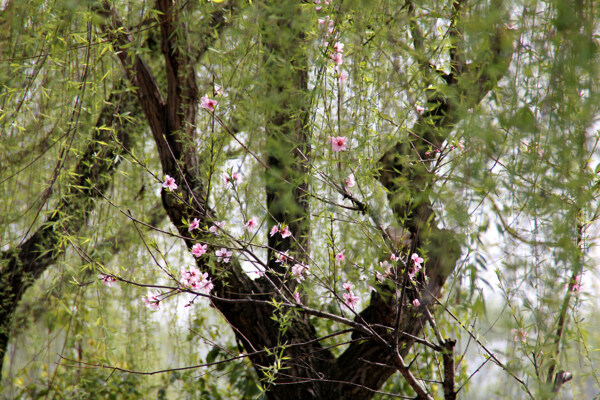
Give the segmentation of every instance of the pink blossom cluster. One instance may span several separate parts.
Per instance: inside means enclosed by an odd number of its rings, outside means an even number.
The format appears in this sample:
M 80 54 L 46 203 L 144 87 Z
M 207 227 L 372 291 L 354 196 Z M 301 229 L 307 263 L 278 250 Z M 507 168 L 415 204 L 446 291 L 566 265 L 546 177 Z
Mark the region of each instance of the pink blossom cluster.
M 102 282 L 102 283 L 108 287 L 112 287 L 112 283 L 116 281 L 116 278 L 110 275 L 103 274 L 99 274 L 98 277 Z
M 409 278 L 412 280 L 418 273 L 422 267 L 422 263 L 424 262 L 424 259 L 420 257 L 417 253 L 413 253 L 411 257 L 411 259 L 413 262 L 413 266 L 409 268 Z
M 354 308 L 360 299 L 360 298 L 353 293 L 352 288 L 352 283 L 347 282 L 343 284 L 343 288 L 345 291 L 342 296 L 345 302 L 345 303 L 349 308 L 354 309 Z
M 200 292 L 206 294 L 210 294 L 210 292 L 214 287 L 214 286 L 207 272 L 202 273 L 195 267 L 193 266 L 188 269 L 182 268 L 181 271 L 181 283 L 186 287 Z
M 223 182 L 228 185 L 230 184 L 234 186 L 242 182 L 242 176 L 241 174 L 234 171 L 230 174 L 225 174 L 223 178 Z
M 229 263 L 231 257 L 233 253 L 232 251 L 227 249 L 228 248 L 222 248 L 220 249 L 215 251 L 215 255 L 217 256 L 218 260 L 218 262 Z
M 215 221 L 213 225 L 209 228 L 209 232 L 215 235 L 219 235 L 220 234 L 220 230 L 223 230 L 225 225 L 225 221 Z
M 330 4 L 331 0 L 314 0 L 315 5 L 316 3 L 315 9 L 316 11 L 320 11 L 322 8 L 321 4 L 323 4 L 326 6 L 328 6 Z
M 343 180 L 343 184 L 344 182 L 346 192 L 350 192 L 350 190 L 348 190 L 356 185 L 356 183 L 354 174 L 350 174 L 348 177 Z
M 275 262 L 280 264 L 284 264 L 288 262 L 289 261 L 293 261 L 293 257 L 289 256 L 288 251 L 287 249 L 285 252 L 278 252 L 275 254 L 276 260 Z
M 581 280 L 581 276 L 577 276 L 576 278 L 575 276 L 574 282 L 566 283 L 565 284 L 565 289 L 570 290 L 574 292 L 578 292 L 581 291 L 582 285 Z
M 528 333 L 525 329 L 521 328 L 517 329 L 512 329 L 511 332 L 513 333 L 514 337 L 514 341 L 516 342 L 520 340 L 522 343 L 526 343 L 527 339 Z
M 334 21 L 328 16 L 323 17 L 325 18 L 319 18 L 318 21 L 318 28 L 322 30 L 327 29 L 327 32 L 325 33 L 325 37 L 327 37 L 334 32 Z
M 381 283 L 387 278 L 391 276 L 392 274 L 392 267 L 393 267 L 388 261 L 384 260 L 385 261 L 380 262 L 380 266 L 386 270 L 383 274 L 379 272 L 376 272 L 376 279 Z
M 286 238 L 292 235 L 290 230 L 288 226 L 287 225 L 282 229 L 280 225 L 274 225 L 271 230 L 269 235 L 272 237 L 276 234 L 279 233 L 281 234 L 282 238 Z
M 150 294 L 147 296 L 142 298 L 143 301 L 148 308 L 155 311 L 159 310 L 161 307 L 161 301 L 158 296 L 159 295 Z
M 306 276 L 309 272 L 309 268 L 308 265 L 302 263 L 298 263 L 291 267 L 291 273 L 292 277 L 296 279 L 298 283 L 300 283 L 305 280 Z
M 343 58 L 344 44 L 340 42 L 336 42 L 333 47 L 333 53 L 331 56 L 331 58 L 337 66 L 341 65 L 343 62 Z
M 300 292 L 296 291 L 293 294 L 294 300 L 297 301 L 295 302 L 299 304 L 303 303 L 301 301 L 301 297 Z
M 340 83 L 345 83 L 348 78 L 348 74 L 345 70 L 341 70 L 340 67 L 342 65 L 343 61 L 344 44 L 338 41 L 334 44 L 333 48 L 333 52 L 330 57 L 335 64 L 334 69 L 337 74 L 338 72 L 338 78 Z
M 330 56 L 331 60 L 335 63 L 334 69 L 337 74 L 340 83 L 345 83 L 349 76 L 346 70 L 340 70 L 339 66 L 342 65 L 343 61 L 344 44 L 338 41 L 333 46 L 333 50 Z M 326 49 L 329 45 L 328 39 L 334 32 L 334 21 L 328 16 L 318 19 L 318 26 L 320 30 L 324 31 L 324 40 L 323 44 Z

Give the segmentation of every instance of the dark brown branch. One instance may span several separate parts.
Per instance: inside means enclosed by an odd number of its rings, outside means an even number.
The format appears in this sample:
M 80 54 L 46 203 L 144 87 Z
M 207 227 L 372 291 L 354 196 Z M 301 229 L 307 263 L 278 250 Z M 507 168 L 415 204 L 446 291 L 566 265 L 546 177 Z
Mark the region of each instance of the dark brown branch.
M 457 396 L 457 392 L 455 390 L 455 371 L 454 352 L 454 348 L 456 344 L 456 340 L 446 340 L 443 344 L 444 350 L 442 354 L 443 359 L 444 377 L 443 390 L 444 388 L 444 400 L 456 400 Z
M 141 58 L 130 50 L 134 44 L 133 39 L 127 29 L 123 24 L 120 17 L 109 1 L 105 0 L 95 11 L 106 19 L 101 27 L 104 32 L 113 43 L 118 57 L 131 84 L 136 87 L 136 92 L 139 102 L 149 124 L 154 138 L 157 144 L 160 159 L 162 164 L 173 165 L 173 161 L 166 146 L 165 140 L 162 136 L 165 110 L 165 102 L 156 82 L 148 67 Z
M 394 357 L 393 357 L 397 367 L 404 378 L 411 388 L 415 391 L 417 395 L 416 400 L 434 400 L 432 396 L 428 393 L 426 391 L 423 386 L 415 377 L 412 373 L 409 368 L 405 363 L 397 348 L 394 352 Z
M 570 372 L 562 371 L 562 370 L 556 373 L 552 389 L 553 393 L 558 393 L 560 390 L 561 386 L 565 383 L 569 381 L 573 378 L 572 374 Z

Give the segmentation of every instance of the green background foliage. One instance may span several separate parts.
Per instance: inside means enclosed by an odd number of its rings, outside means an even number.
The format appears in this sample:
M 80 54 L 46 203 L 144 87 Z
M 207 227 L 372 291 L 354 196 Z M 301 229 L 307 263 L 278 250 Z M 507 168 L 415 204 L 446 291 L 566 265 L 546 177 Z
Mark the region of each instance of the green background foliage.
M 257 271 L 273 260 L 267 232 L 280 215 L 299 236 L 290 253 L 310 265 L 310 276 L 298 286 L 306 306 L 353 320 L 354 315 L 342 302 L 342 282 L 352 282 L 361 299 L 357 311 L 367 308 L 372 291 L 391 297 L 399 287 L 376 282 L 375 272 L 384 273 L 393 241 L 406 259 L 415 251 L 427 259 L 458 259 L 433 310 L 441 337 L 457 339 L 456 378 L 460 398 L 548 398 L 591 398 L 598 395 L 597 278 L 598 160 L 598 8 L 594 1 L 343 1 L 333 1 L 318 12 L 312 2 L 272 1 L 175 1 L 177 27 L 169 41 L 193 63 L 198 99 L 205 94 L 220 101 L 214 114 L 199 108 L 191 139 L 180 143 L 198 161 L 195 167 L 216 221 L 225 221 L 229 236 L 201 238 L 212 246 L 241 244 L 235 256 L 245 270 Z M 164 171 L 148 122 L 135 98 L 139 88 L 128 81 L 118 53 L 142 57 L 167 99 L 168 68 L 161 52 L 160 14 L 152 1 L 111 1 L 131 40 L 118 48 L 114 36 L 122 32 L 107 23 L 98 1 L 3 1 L 0 17 L 0 245 L 3 272 L 10 257 L 32 233 L 51 226 L 57 241 L 38 250 L 57 259 L 26 292 L 10 326 L 10 340 L 2 373 L 2 397 L 12 399 L 265 398 L 272 381 L 255 372 L 242 343 L 209 300 L 179 293 L 165 300 L 161 312 L 147 310 L 140 299 L 149 293 L 146 285 L 172 285 L 181 268 L 195 263 L 160 201 Z M 344 323 L 314 316 L 309 318 L 319 337 L 339 333 L 322 341 L 337 358 L 356 339 Z M 405 357 L 415 375 L 427 382 L 442 382 L 441 355 L 422 345 Z M 418 222 L 429 228 L 415 248 L 402 242 L 423 203 L 436 213 Z M 415 394 L 399 373 L 385 382 L 376 398 Z M 272 316 L 280 328 L 279 345 L 286 349 L 286 328 L 300 313 L 282 305 Z M 345 45 L 343 68 L 349 79 L 341 83 L 331 60 L 334 37 Z M 382 181 L 382 157 L 394 148 L 395 177 L 387 186 Z M 575 377 L 556 394 L 552 393 L 552 371 L 567 370 Z M 213 278 L 227 280 L 230 274 L 212 257 L 207 264 Z M 332 152 L 329 137 L 347 136 L 349 151 Z M 255 215 L 262 225 L 255 236 L 244 231 L 242 224 Z M 317 20 L 328 15 L 336 26 L 329 40 Z M 100 272 L 124 279 L 106 288 L 97 278 Z M 357 185 L 345 195 L 343 179 L 354 173 Z M 233 186 L 223 181 L 234 172 L 243 174 L 242 182 Z M 427 385 L 434 398 L 444 398 L 442 385 Z M 436 331 L 427 326 L 421 336 L 435 342 Z M 338 266 L 334 257 L 343 249 L 346 261 Z M 582 291 L 568 290 L 581 281 Z M 274 360 L 287 360 L 275 350 Z M 271 202 L 265 188 L 276 194 Z

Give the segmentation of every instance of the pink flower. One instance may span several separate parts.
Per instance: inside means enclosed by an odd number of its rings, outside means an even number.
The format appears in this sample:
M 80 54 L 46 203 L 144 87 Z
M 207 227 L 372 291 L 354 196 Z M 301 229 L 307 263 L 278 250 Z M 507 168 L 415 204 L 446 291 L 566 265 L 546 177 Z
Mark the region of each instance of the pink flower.
M 343 70 L 339 72 L 339 82 L 341 83 L 345 83 L 347 80 L 349 76 L 347 71 Z
M 421 106 L 415 106 L 416 111 L 420 114 L 424 112 L 427 109 Z
M 414 299 L 412 302 L 412 305 L 415 307 L 419 307 L 420 305 L 420 301 L 418 299 Z
M 226 221 L 220 221 L 222 222 L 217 221 L 209 228 L 209 232 L 216 235 L 219 235 L 219 230 L 224 228 L 225 222 Z
M 337 66 L 342 65 L 343 61 L 343 54 L 341 53 L 334 53 L 331 57 L 331 58 Z
M 263 270 L 259 268 L 255 268 L 257 269 L 253 272 L 258 276 L 256 277 L 260 277 L 264 276 L 264 270 Z
M 301 304 L 301 297 L 300 293 L 296 291 L 297 292 L 294 292 L 293 296 L 295 301 L 297 302 L 295 303 Z
M 319 29 L 322 29 L 326 28 L 328 29 L 328 33 L 332 33 L 333 32 L 334 22 L 329 16 L 325 16 L 325 18 L 322 18 L 318 19 L 318 25 Z M 325 44 L 325 47 L 327 47 L 327 44 Z M 324 36 L 328 36 L 327 34 Z
M 354 174 L 350 174 L 348 177 L 343 180 L 344 183 L 346 187 L 346 191 L 349 188 L 354 187 L 356 184 Z
M 298 283 L 302 282 L 305 278 L 304 273 L 308 274 L 308 268 L 306 265 L 302 264 L 295 264 L 292 268 L 291 272 L 292 276 L 296 279 Z
M 218 102 L 209 98 L 208 95 L 203 96 L 201 99 L 200 107 L 209 110 L 210 112 L 214 112 L 215 108 L 218 104 Z
M 214 287 L 212 280 L 208 277 L 208 273 L 202 273 L 196 268 L 192 266 L 187 270 L 182 268 L 181 273 L 181 280 L 183 285 L 190 288 L 201 292 L 205 294 L 209 294 Z
M 422 266 L 421 263 L 423 263 L 424 259 L 420 257 L 419 257 L 417 253 L 413 253 L 411 257 L 412 260 L 414 264 L 412 268 L 409 269 L 409 277 L 411 280 L 417 275 L 420 270 Z
M 276 261 L 274 262 L 282 264 L 292 259 L 293 258 L 288 255 L 288 250 L 284 251 L 286 252 L 280 252 L 276 253 L 275 258 L 276 256 Z
M 222 249 L 216 251 L 215 254 L 218 258 L 218 262 L 222 262 L 227 263 L 230 261 L 230 257 L 232 256 L 232 251 L 228 250 L 225 248 L 220 248 Z
M 288 226 L 285 226 L 281 232 L 281 234 L 282 238 L 286 238 L 292 235 L 290 231 Z
M 223 89 L 222 87 L 218 85 L 214 85 L 214 94 L 217 95 L 223 95 L 224 93 Z
M 349 282 L 345 282 L 342 286 L 343 286 L 343 289 L 349 292 L 350 292 L 353 285 L 353 284 Z
M 112 287 L 112 283 L 116 281 L 116 278 L 112 276 L 103 274 L 99 274 L 98 277 L 102 282 L 102 283 L 108 287 Z
M 416 264 L 412 267 L 409 267 L 409 272 L 408 274 L 410 279 L 412 280 L 417 275 L 421 268 L 421 266 L 420 264 Z
M 209 278 L 208 277 L 208 273 L 203 273 L 197 285 L 196 290 L 208 295 L 213 288 L 214 288 L 214 284 L 213 284 L 211 279 Z
M 269 235 L 272 237 L 273 236 L 280 231 L 282 238 L 286 238 L 290 236 L 291 236 L 291 231 L 290 231 L 288 226 L 286 226 L 282 229 L 281 230 L 280 225 L 276 225 L 278 226 L 273 226 L 271 230 Z
M 578 292 L 581 291 L 582 286 L 581 281 L 581 277 L 579 276 L 578 275 L 575 279 L 574 283 L 567 283 L 566 282 L 565 287 L 567 290 L 569 289 L 574 292 Z
M 194 218 L 192 222 L 190 224 L 188 228 L 188 232 L 190 232 L 194 230 L 199 228 L 199 220 L 196 218 Z
M 513 333 L 515 342 L 519 340 L 524 343 L 526 343 L 528 332 L 521 328 L 519 329 L 512 329 L 511 332 Z
M 184 286 L 193 287 L 199 279 L 200 277 L 200 272 L 196 267 L 192 266 L 187 270 L 181 267 L 181 281 Z
M 142 299 L 146 306 L 150 309 L 155 311 L 160 309 L 161 307 L 161 303 L 160 305 L 161 300 L 157 297 L 157 295 L 150 294 L 146 297 L 143 297 Z
M 385 268 L 385 272 L 382 274 L 383 273 L 376 272 L 376 277 L 379 282 L 383 282 L 386 278 L 392 275 L 392 270 L 391 272 L 392 265 L 388 263 L 388 262 L 384 260 L 385 261 L 380 262 L 380 267 Z
M 197 243 L 193 245 L 192 250 L 192 254 L 196 257 L 198 258 L 199 257 L 206 253 L 207 249 L 207 244 L 201 245 L 203 244 Z
M 343 53 L 344 48 L 344 44 L 340 42 L 338 42 L 334 44 L 333 49 L 336 53 Z
M 247 221 L 245 225 L 245 229 L 247 229 L 249 233 L 250 232 L 254 231 L 257 227 L 258 225 L 258 221 L 256 217 L 252 217 L 251 219 Z
M 400 258 L 396 254 L 392 253 L 390 256 L 390 260 L 393 262 L 395 262 L 399 260 Z
M 231 175 L 227 174 L 226 173 L 223 179 L 224 183 L 227 184 L 231 183 L 233 185 L 241 183 L 242 179 L 242 175 L 236 172 L 232 172 Z
M 343 261 L 345 260 L 345 256 L 344 254 L 345 250 L 343 250 L 340 252 L 335 256 L 337 265 L 340 266 Z
M 163 188 L 167 188 L 171 191 L 172 191 L 176 190 L 178 186 L 177 185 L 175 179 L 169 176 L 170 175 L 165 175 L 163 186 Z
M 358 302 L 360 298 L 359 297 L 354 295 L 355 294 L 351 291 L 347 292 L 349 293 L 343 293 L 342 297 L 344 298 L 346 304 L 349 308 L 354 309 L 355 306 Z
M 343 151 L 347 150 L 347 137 L 343 137 L 340 136 L 336 137 L 330 137 L 330 141 L 332 146 L 332 151 L 337 152 Z
M 424 259 L 420 257 L 419 257 L 417 253 L 413 253 L 411 257 L 412 260 L 415 266 L 420 268 L 421 267 L 421 263 L 423 263 Z

